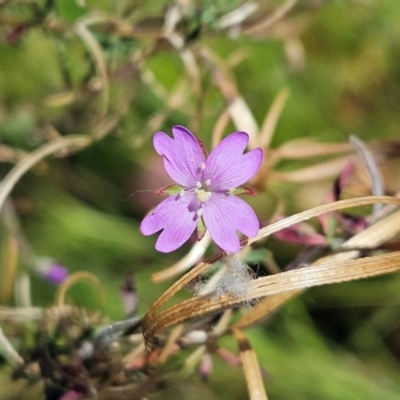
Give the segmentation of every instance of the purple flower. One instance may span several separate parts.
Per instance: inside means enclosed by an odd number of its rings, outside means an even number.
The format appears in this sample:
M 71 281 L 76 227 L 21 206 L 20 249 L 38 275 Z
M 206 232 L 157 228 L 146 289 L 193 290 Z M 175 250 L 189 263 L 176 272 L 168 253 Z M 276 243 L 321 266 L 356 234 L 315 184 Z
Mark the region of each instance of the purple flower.
M 35 264 L 35 268 L 42 278 L 53 284 L 57 285 L 61 284 L 64 280 L 68 278 L 69 273 L 67 269 L 62 265 L 56 262 L 52 259 L 47 257 L 37 257 Z
M 162 132 L 155 133 L 153 141 L 156 152 L 163 156 L 164 165 L 171 178 L 178 184 L 162 189 L 161 193 L 172 194 L 155 208 L 152 213 L 144 218 L 141 225 L 141 232 L 145 235 L 150 235 L 162 230 L 156 244 L 156 250 L 163 252 L 171 252 L 179 247 L 188 240 L 197 226 L 199 234 L 204 234 L 206 228 L 214 242 L 225 251 L 234 253 L 240 250 L 240 243 L 235 230 L 238 230 L 250 238 L 258 234 L 259 223 L 256 215 L 250 206 L 234 194 L 255 194 L 251 189 L 241 186 L 255 174 L 260 166 L 263 158 L 263 152 L 259 147 L 243 155 L 249 140 L 248 134 L 241 132 L 235 132 L 223 139 L 211 153 L 208 158 L 204 155 L 202 146 L 189 130 L 181 126 L 174 126 L 172 130 L 174 139 Z

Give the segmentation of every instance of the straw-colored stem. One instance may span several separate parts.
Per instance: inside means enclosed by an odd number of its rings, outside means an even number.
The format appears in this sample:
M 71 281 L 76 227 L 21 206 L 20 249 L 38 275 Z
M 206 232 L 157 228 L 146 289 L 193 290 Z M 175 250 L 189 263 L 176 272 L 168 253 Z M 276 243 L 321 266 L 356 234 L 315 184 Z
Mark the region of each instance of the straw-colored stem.
M 92 140 L 90 137 L 78 135 L 66 137 L 50 142 L 31 153 L 15 165 L 4 178 L 0 186 L 0 211 L 4 204 L 5 200 L 21 177 L 35 165 L 49 155 L 54 154 L 62 150 L 78 148 L 78 150 L 88 145 Z
M 12 346 L 4 334 L 1 328 L 0 329 L 0 351 L 9 364 L 13 367 L 18 367 L 24 364 L 24 360 L 22 358 L 18 353 Z

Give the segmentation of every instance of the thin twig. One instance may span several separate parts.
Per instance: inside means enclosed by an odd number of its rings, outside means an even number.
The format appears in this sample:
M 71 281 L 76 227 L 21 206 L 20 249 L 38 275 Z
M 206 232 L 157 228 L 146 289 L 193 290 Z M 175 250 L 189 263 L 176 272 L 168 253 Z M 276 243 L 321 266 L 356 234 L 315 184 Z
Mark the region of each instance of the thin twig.
M 43 309 L 38 307 L 28 307 L 24 308 L 18 307 L 17 308 L 11 307 L 0 307 L 0 319 L 3 320 L 24 321 L 22 322 L 37 320 L 43 317 Z
M 24 271 L 17 276 L 14 283 L 14 296 L 15 302 L 18 307 L 30 308 L 32 307 L 31 294 L 30 276 Z
M 81 135 L 74 135 L 50 142 L 31 153 L 14 166 L 5 177 L 0 185 L 0 211 L 7 197 L 21 177 L 36 164 L 49 155 L 54 154 L 61 150 L 72 149 L 80 149 L 90 144 L 92 140 L 90 137 Z
M 219 29 L 226 29 L 238 26 L 246 19 L 258 9 L 259 4 L 252 2 L 247 2 L 241 6 L 225 15 L 221 17 L 217 23 Z
M 102 99 L 100 111 L 101 116 L 104 116 L 107 112 L 109 100 L 109 82 L 106 63 L 103 52 L 101 47 L 87 27 L 85 23 L 80 22 L 76 24 L 75 29 L 76 34 L 79 36 L 87 48 L 87 49 L 93 58 L 96 70 L 98 75 L 102 82 Z
M 2 286 L 0 292 L 0 300 L 2 304 L 7 303 L 11 296 L 17 267 L 18 255 L 18 245 L 16 240 L 14 236 L 8 235 L 6 242 L 4 244 L 3 262 L 5 267 L 2 273 Z
M 284 17 L 287 13 L 293 9 L 297 2 L 297 0 L 289 0 L 275 11 L 271 16 L 260 23 L 252 26 L 243 30 L 243 34 L 251 34 L 259 32 L 264 31 L 269 28 Z
M 11 366 L 16 367 L 22 366 L 24 364 L 24 360 L 23 359 L 13 347 L 4 334 L 1 328 L 0 329 L 0 351 Z
M 371 183 L 371 191 L 374 196 L 383 196 L 385 192 L 383 178 L 373 154 L 366 144 L 359 138 L 355 135 L 350 135 L 350 142 L 356 149 L 358 154 L 362 160 L 367 171 L 369 175 Z M 383 205 L 381 204 L 375 204 L 373 207 L 373 214 L 374 220 L 379 212 Z

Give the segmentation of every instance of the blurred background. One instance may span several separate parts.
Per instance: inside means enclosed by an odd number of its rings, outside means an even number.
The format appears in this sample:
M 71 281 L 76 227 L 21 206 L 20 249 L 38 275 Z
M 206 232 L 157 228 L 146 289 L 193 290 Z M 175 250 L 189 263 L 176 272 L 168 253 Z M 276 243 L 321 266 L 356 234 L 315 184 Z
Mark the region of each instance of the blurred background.
M 24 319 L 15 325 L 11 309 L 29 305 L 43 309 L 54 305 L 60 283 L 66 275 L 86 271 L 99 279 L 104 298 L 99 305 L 98 286 L 79 282 L 68 290 L 67 302 L 92 312 L 99 312 L 104 321 L 117 321 L 127 316 L 122 289 L 134 279 L 137 313 L 140 317 L 174 280 L 154 284 L 151 275 L 175 263 L 189 251 L 191 242 L 172 254 L 159 254 L 154 248 L 156 237 L 143 237 L 139 231 L 140 220 L 163 198 L 154 192 L 170 182 L 152 145 L 152 135 L 160 130 L 170 134 L 172 125 L 185 125 L 211 149 L 218 137 L 240 129 L 250 132 L 254 144 L 263 143 L 266 151 L 266 168 L 254 183 L 259 197 L 249 200 L 264 225 L 282 215 L 289 215 L 321 204 L 353 152 L 348 139 L 353 133 L 370 146 L 382 168 L 388 195 L 398 191 L 398 144 L 400 120 L 400 4 L 397 0 L 377 1 L 370 0 L 228 1 L 200 1 L 70 0 L 4 0 L 0 2 L 0 174 L 3 179 L 23 158 L 71 135 L 79 135 L 76 145 L 66 144 L 39 161 L 21 177 L 2 207 L 0 301 L 4 311 L 0 325 L 17 350 L 33 347 L 36 322 Z M 262 325 L 246 331 L 264 370 L 264 381 L 270 398 L 299 400 L 398 399 L 400 395 L 399 361 L 400 353 L 400 277 L 396 275 L 312 289 L 289 303 Z M 246 383 L 241 369 L 215 357 L 212 371 L 205 381 L 198 372 L 150 395 L 148 399 L 247 399 Z M 4 359 L 0 359 L 0 399 L 45 398 L 39 385 L 15 377 Z M 275 238 L 259 245 L 279 269 L 285 269 L 306 246 Z M 369 189 L 356 180 L 348 195 L 369 195 Z M 227 336 L 222 345 L 237 355 L 236 343 Z M 326 163 L 331 154 L 319 152 L 320 144 L 332 148 L 332 164 Z M 267 275 L 268 269 L 261 263 L 258 273 Z M 260 128 L 265 134 L 264 141 L 257 142 Z M 217 251 L 211 244 L 207 256 Z

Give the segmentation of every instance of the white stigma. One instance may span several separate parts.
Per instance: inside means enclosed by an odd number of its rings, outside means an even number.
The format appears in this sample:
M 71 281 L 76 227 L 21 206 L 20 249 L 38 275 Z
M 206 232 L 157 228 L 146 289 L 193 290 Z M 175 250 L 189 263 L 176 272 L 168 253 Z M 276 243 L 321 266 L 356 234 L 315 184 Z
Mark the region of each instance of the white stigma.
M 185 192 L 184 189 L 181 189 L 179 194 L 181 195 L 179 196 L 184 196 Z
M 194 192 L 196 195 L 198 200 L 203 203 L 209 200 L 212 194 L 212 192 L 206 190 L 204 186 L 201 182 L 197 182 L 195 183 L 196 187 L 194 188 Z M 205 181 L 205 186 L 209 186 L 211 182 L 210 178 Z
M 203 189 L 197 189 L 196 191 L 197 197 L 200 202 L 205 202 L 209 200 L 211 196 L 212 193 L 210 192 L 208 192 Z
M 203 161 L 200 166 L 203 171 L 206 167 L 205 163 Z

